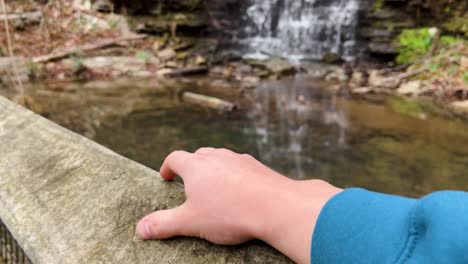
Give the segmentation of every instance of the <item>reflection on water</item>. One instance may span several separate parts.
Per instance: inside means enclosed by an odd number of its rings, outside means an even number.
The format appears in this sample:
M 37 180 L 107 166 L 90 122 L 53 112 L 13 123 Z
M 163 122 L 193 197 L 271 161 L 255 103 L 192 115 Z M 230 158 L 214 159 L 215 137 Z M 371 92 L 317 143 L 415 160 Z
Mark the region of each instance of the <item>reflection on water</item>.
M 82 87 L 69 87 L 63 91 L 40 90 L 36 93 L 40 100 L 47 101 L 51 111 L 50 118 L 81 133 L 127 157 L 158 170 L 166 155 L 177 149 L 195 150 L 202 146 L 224 147 L 239 152 L 249 153 L 276 170 L 290 177 L 299 179 L 322 178 L 342 187 L 358 186 L 386 192 L 416 196 L 440 189 L 468 189 L 468 124 L 459 120 L 449 120 L 438 117 L 416 118 L 420 116 L 430 116 L 431 107 L 408 106 L 409 102 L 388 98 L 377 104 L 361 100 L 351 100 L 325 92 L 322 84 L 299 78 L 262 84 L 247 97 L 252 100 L 251 108 L 245 115 L 237 116 L 226 115 L 182 102 L 173 88 L 162 89 L 141 83 L 136 88 L 134 83 L 117 85 L 100 85 L 98 89 L 89 84 Z M 206 89 L 204 84 L 188 83 L 190 90 L 216 95 L 224 93 L 229 88 Z M 78 123 L 90 124 L 93 133 L 87 133 L 75 128 Z M 407 113 L 411 110 L 419 113 Z
M 255 90 L 254 96 L 256 103 L 249 117 L 250 125 L 245 134 L 252 134 L 257 136 L 256 145 L 259 159 L 269 164 L 276 164 L 277 168 L 290 176 L 301 179 L 309 178 L 314 175 L 310 172 L 317 165 L 312 153 L 308 152 L 315 147 L 321 147 L 322 151 L 331 152 L 346 148 L 346 131 L 348 124 L 346 113 L 337 107 L 336 97 L 324 94 L 320 87 L 306 86 L 306 81 L 300 79 L 278 82 L 267 83 Z M 313 142 L 309 144 L 311 137 L 315 137 Z M 323 177 L 328 175 L 320 173 Z

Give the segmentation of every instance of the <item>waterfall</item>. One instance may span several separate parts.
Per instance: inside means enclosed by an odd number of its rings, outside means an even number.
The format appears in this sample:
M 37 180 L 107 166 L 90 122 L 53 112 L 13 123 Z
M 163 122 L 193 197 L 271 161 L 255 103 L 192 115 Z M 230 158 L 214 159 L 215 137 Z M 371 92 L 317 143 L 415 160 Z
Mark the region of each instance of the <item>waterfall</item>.
M 328 54 L 338 55 L 345 59 L 350 59 L 354 57 L 356 43 L 355 39 L 359 4 L 359 0 L 252 0 L 246 11 L 244 19 L 246 23 L 244 30 L 244 36 L 241 40 L 241 44 L 247 48 L 247 57 L 260 59 L 274 56 L 280 56 L 292 59 L 321 59 Z

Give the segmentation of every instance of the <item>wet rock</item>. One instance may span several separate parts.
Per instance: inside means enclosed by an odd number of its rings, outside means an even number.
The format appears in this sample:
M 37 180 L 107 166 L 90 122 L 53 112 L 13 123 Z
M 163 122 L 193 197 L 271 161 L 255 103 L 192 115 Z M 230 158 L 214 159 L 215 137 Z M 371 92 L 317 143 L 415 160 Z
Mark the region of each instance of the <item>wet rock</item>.
M 178 67 L 178 64 L 174 61 L 168 61 L 165 63 L 165 67 L 170 68 L 172 68 L 173 69 Z
M 374 39 L 376 38 L 383 39 L 381 38 L 388 39 L 392 38 L 394 34 L 391 30 L 387 29 L 375 28 L 362 28 L 361 31 L 361 36 L 367 38 Z
M 349 86 L 353 88 L 362 87 L 366 85 L 367 83 L 367 79 L 364 73 L 362 72 L 356 71 L 352 73 L 351 79 L 349 85 Z
M 160 77 L 165 77 L 165 76 L 173 71 L 173 69 L 168 68 L 165 68 L 158 70 L 156 73 L 157 76 Z
M 326 53 L 322 59 L 324 62 L 329 63 L 336 63 L 342 60 L 340 55 L 335 53 L 327 53 L 327 55 Z
M 371 53 L 384 54 L 394 54 L 397 52 L 397 48 L 393 43 L 377 41 L 376 41 L 369 43 L 369 49 Z
M 195 60 L 195 64 L 198 65 L 203 65 L 207 63 L 206 57 L 205 59 L 203 56 L 197 56 Z
M 255 67 L 262 68 L 263 68 L 275 75 L 283 75 L 290 74 L 295 72 L 295 67 L 288 61 L 284 59 L 280 58 L 273 58 L 265 61 L 261 60 L 249 60 L 248 63 Z
M 173 49 L 167 48 L 169 49 L 165 49 L 157 53 L 157 55 L 161 60 L 165 61 L 170 60 L 176 57 L 176 53 Z
M 73 2 L 73 6 L 75 9 L 84 10 L 86 11 L 91 10 L 92 6 L 92 1 L 90 0 L 74 0 Z
M 153 76 L 153 73 L 149 71 L 141 70 L 143 71 L 136 71 L 131 73 L 130 75 L 134 77 L 147 78 Z
M 114 7 L 112 2 L 109 0 L 96 0 L 92 5 L 92 10 L 100 12 L 104 12 L 108 13 L 112 11 L 113 11 Z
M 257 86 L 260 82 L 262 80 L 258 77 L 254 76 L 245 76 L 247 77 L 243 77 L 241 81 L 244 88 L 253 88 Z
M 161 42 L 157 41 L 155 41 L 152 46 L 153 53 L 154 51 L 157 54 L 160 50 L 162 46 Z
M 294 66 L 290 64 L 287 60 L 279 58 L 274 58 L 272 59 L 267 61 L 266 65 L 265 63 L 266 68 L 275 74 L 276 74 L 280 75 L 293 73 L 295 70 Z
M 24 22 L 22 22 L 24 21 L 19 19 L 17 20 L 13 20 L 11 23 L 13 28 L 19 31 L 25 30 L 26 27 Z
M 340 68 L 336 67 L 338 68 L 334 68 L 330 73 L 325 76 L 325 80 L 328 81 L 333 81 L 344 82 L 348 80 L 348 77 L 345 72 L 344 69 Z
M 307 74 L 307 76 L 309 76 L 312 78 L 322 79 L 330 72 L 331 66 L 327 64 L 321 63 L 307 63 L 307 62 L 302 65 L 301 66 Z
M 368 82 L 370 87 L 375 87 L 382 88 L 393 89 L 398 87 L 401 81 L 401 79 L 397 78 L 390 78 L 381 76 L 377 70 L 371 70 L 369 74 L 369 78 Z
M 26 59 L 19 57 L 9 58 L 11 57 L 0 58 L 0 83 L 4 83 L 9 84 L 16 83 L 17 80 L 24 82 L 29 82 L 29 77 L 28 62 Z
M 423 87 L 423 84 L 421 80 L 414 80 L 416 81 L 412 81 L 401 84 L 399 88 L 395 91 L 399 94 L 404 95 L 410 95 L 415 96 L 419 95 L 422 91 Z
M 351 90 L 351 93 L 354 94 L 366 94 L 374 91 L 372 90 L 374 89 L 372 89 L 368 87 L 358 87 L 360 88 L 355 88 Z
M 178 52 L 183 51 L 185 51 L 195 46 L 196 42 L 196 40 L 194 39 L 188 38 L 183 40 L 179 39 L 173 46 L 173 49 Z
M 468 114 L 468 100 L 466 100 L 462 101 L 452 102 L 450 105 L 453 110 L 458 113 L 463 114 Z

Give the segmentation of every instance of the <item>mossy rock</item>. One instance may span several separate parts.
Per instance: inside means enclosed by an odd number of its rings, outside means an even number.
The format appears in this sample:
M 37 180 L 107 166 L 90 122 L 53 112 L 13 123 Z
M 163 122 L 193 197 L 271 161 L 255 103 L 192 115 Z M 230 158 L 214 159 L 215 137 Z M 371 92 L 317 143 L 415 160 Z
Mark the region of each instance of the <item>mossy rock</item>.
M 398 113 L 412 117 L 422 119 L 426 117 L 426 114 L 423 107 L 422 106 L 418 101 L 410 100 L 399 98 L 391 98 L 387 103 L 392 110 Z

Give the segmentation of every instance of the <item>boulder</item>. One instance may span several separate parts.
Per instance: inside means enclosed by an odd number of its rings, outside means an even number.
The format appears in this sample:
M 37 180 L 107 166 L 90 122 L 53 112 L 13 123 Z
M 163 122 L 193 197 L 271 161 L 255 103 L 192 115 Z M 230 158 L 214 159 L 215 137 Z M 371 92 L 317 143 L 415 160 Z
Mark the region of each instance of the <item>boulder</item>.
M 176 53 L 173 49 L 169 48 L 158 52 L 157 54 L 158 58 L 159 58 L 164 61 L 170 60 L 176 57 Z
M 288 61 L 282 58 L 280 58 L 276 57 L 268 60 L 252 60 L 248 61 L 252 66 L 257 67 L 264 68 L 271 72 L 272 74 L 277 75 L 281 75 L 290 74 L 295 72 L 295 67 Z
M 423 88 L 423 84 L 421 80 L 413 80 L 415 81 L 411 81 L 403 83 L 400 86 L 396 91 L 398 94 L 405 95 L 409 95 L 416 96 L 420 94 L 422 92 Z

